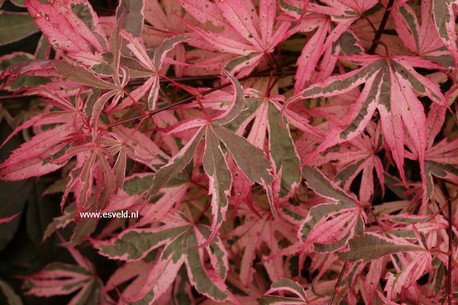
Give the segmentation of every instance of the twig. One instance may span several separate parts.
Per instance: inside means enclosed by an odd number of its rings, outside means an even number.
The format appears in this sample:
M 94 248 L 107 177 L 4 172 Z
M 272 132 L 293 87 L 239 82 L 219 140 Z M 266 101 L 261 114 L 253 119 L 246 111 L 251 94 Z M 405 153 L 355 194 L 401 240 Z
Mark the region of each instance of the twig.
M 371 46 L 368 51 L 369 54 L 374 54 L 376 48 L 378 43 L 380 42 L 380 39 L 386 26 L 387 22 L 391 12 L 391 8 L 394 4 L 394 0 L 390 0 L 387 6 L 381 22 L 377 31 L 375 35 Z
M 195 99 L 195 95 L 191 95 L 178 101 L 174 103 L 152 111 L 148 114 L 151 116 L 165 110 L 172 109 L 177 106 L 182 105 L 188 103 L 194 99 Z M 266 76 L 270 75 L 271 68 L 240 78 L 239 81 L 242 81 L 253 77 Z M 231 85 L 231 83 L 227 83 L 223 84 L 200 93 L 199 95 L 204 96 L 216 91 L 227 87 Z M 294 75 L 296 72 L 296 70 L 289 70 L 285 71 L 278 71 L 273 73 L 274 76 L 285 76 Z
M 161 84 L 169 84 L 173 82 L 182 83 L 193 81 L 207 81 L 220 79 L 220 75 L 203 75 L 201 76 L 189 76 L 178 78 L 168 78 L 170 79 L 161 78 L 160 81 Z M 7 91 L 0 91 L 0 101 L 4 101 L 8 100 L 19 99 L 29 97 L 37 97 L 37 95 L 8 94 L 10 93 Z M 244 80 L 249 78 L 256 77 L 270 76 L 271 68 L 251 74 L 239 80 Z M 288 71 L 275 71 L 273 75 L 280 76 L 294 75 L 295 70 L 290 70 Z M 136 79 L 129 82 L 127 86 L 137 86 L 142 84 L 146 81 L 143 79 Z M 217 89 L 217 90 L 225 87 L 229 85 L 224 86 Z
M 141 115 L 119 121 L 109 125 L 110 127 L 126 123 L 149 116 L 152 116 L 163 111 L 175 108 L 176 107 L 190 102 L 195 99 L 195 95 L 191 95 L 173 103 Z M 269 76 L 271 72 L 272 68 L 269 68 L 246 76 L 239 79 L 241 81 L 254 77 L 265 76 Z M 204 96 L 216 91 L 227 87 L 231 85 L 231 83 L 227 83 L 223 84 L 200 93 L 199 94 L 200 96 Z M 296 72 L 295 68 L 291 70 L 279 71 L 274 72 L 273 75 L 278 76 L 287 76 L 294 75 Z
M 328 305 L 332 305 L 332 304 L 334 301 L 335 296 L 337 292 L 338 286 L 339 286 L 341 281 L 342 281 L 343 275 L 345 272 L 346 267 L 347 263 L 346 261 L 343 265 L 337 281 L 330 299 L 328 303 Z
M 362 16 L 369 24 L 372 29 L 376 34 L 377 30 L 371 20 L 363 13 Z

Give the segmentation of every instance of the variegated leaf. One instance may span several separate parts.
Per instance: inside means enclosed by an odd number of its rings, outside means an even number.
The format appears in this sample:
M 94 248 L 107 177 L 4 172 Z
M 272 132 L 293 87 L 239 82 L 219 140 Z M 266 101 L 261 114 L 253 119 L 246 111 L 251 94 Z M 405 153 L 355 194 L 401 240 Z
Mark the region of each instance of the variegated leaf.
M 391 254 L 400 252 L 411 251 L 425 251 L 422 247 L 414 245 L 399 244 L 394 241 L 390 241 L 372 234 L 365 234 L 367 235 L 358 236 L 353 238 L 349 240 L 350 251 L 344 252 L 338 254 L 340 258 L 348 261 L 353 262 L 358 260 L 362 260 L 366 262 Z
M 206 127 L 205 142 L 205 150 L 203 160 L 204 169 L 210 179 L 209 186 L 209 192 L 212 196 L 211 206 L 212 216 L 212 226 L 211 224 L 212 233 L 209 240 L 210 241 L 214 238 L 226 217 L 226 213 L 228 206 L 228 196 L 230 193 L 232 181 L 232 175 L 228 168 L 225 158 L 221 149 L 220 142 L 210 125 Z
M 161 167 L 153 177 L 152 184 L 148 192 L 147 197 L 149 198 L 154 195 L 171 179 L 176 175 L 185 167 L 189 164 L 194 156 L 194 153 L 205 131 L 205 128 L 200 128 L 184 147 L 180 151 L 180 152 L 171 159 L 165 166 Z

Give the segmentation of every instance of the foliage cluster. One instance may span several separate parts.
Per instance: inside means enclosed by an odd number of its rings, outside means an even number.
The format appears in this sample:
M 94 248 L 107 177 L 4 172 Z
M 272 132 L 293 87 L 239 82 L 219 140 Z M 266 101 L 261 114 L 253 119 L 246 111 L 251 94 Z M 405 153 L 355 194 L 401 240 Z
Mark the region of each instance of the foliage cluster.
M 123 0 L 105 10 L 84 0 L 0 0 L 0 45 L 11 46 L 27 40 L 29 49 L 9 52 L 0 57 L 2 88 L 0 122 L 12 130 L 3 145 L 9 145 L 21 136 L 25 140 L 0 163 L 0 180 L 18 182 L 41 181 L 40 196 L 62 211 L 35 233 L 43 244 L 59 242 L 68 254 L 21 277 L 23 294 L 47 298 L 62 296 L 70 304 L 308 304 L 373 305 L 390 304 L 452 304 L 458 284 L 457 209 L 458 176 L 457 81 L 458 46 L 456 30 L 457 0 Z M 25 200 L 15 207 L 0 206 L 0 227 L 17 229 L 33 212 L 21 213 Z M 140 212 L 138 218 L 101 218 L 87 216 L 118 211 Z M 23 303 L 7 282 L 0 280 L 0 288 L 9 302 Z

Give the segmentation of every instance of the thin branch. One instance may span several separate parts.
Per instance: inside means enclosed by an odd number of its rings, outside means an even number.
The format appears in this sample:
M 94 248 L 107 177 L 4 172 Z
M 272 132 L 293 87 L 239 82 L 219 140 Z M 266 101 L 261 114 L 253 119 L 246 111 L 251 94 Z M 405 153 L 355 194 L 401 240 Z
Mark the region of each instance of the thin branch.
M 182 105 L 190 102 L 195 99 L 195 95 L 191 95 L 180 100 L 174 103 L 152 111 L 148 114 L 151 116 L 165 110 L 173 109 L 174 107 Z M 242 81 L 253 77 L 266 76 L 270 75 L 271 68 L 240 78 L 239 81 Z M 223 84 L 200 93 L 198 95 L 204 96 L 216 91 L 227 87 L 231 85 L 229 81 L 228 83 Z M 275 76 L 288 76 L 296 74 L 296 70 L 287 70 L 285 71 L 277 71 L 272 74 Z
M 375 34 L 377 31 L 377 30 L 371 20 L 363 13 L 362 16 L 368 23 L 374 32 Z
M 394 2 L 394 0 L 390 0 L 387 6 L 381 22 L 377 31 L 375 35 L 371 46 L 368 51 L 369 54 L 374 54 L 376 48 L 384 31 L 390 15 L 392 6 L 393 6 Z
M 168 84 L 174 82 L 180 83 L 184 83 L 194 81 L 204 81 L 217 80 L 221 78 L 221 75 L 203 75 L 201 76 L 187 76 L 179 78 L 168 78 L 170 79 L 161 78 L 160 81 L 161 84 Z M 254 77 L 265 77 L 270 76 L 270 72 L 273 68 L 269 68 L 249 75 L 242 78 L 239 80 L 243 80 Z M 143 79 L 139 79 L 135 80 L 129 81 L 129 85 L 135 86 L 136 85 L 141 85 L 146 81 Z M 282 75 L 283 77 L 282 71 L 278 71 L 273 74 L 276 75 Z
M 168 78 L 170 79 L 161 78 L 160 81 L 161 84 L 169 84 L 173 82 L 184 83 L 194 81 L 205 81 L 216 80 L 220 79 L 220 75 L 204 75 L 200 76 L 189 76 L 178 78 Z M 29 97 L 38 97 L 36 95 L 11 94 L 7 91 L 0 91 L 0 101 L 5 101 L 24 98 Z M 240 79 L 243 80 L 254 77 L 265 77 L 270 76 L 271 69 L 266 69 L 252 74 Z M 278 71 L 273 74 L 279 76 L 283 76 L 294 75 L 295 70 L 291 70 L 287 71 Z M 129 82 L 127 86 L 137 86 L 142 84 L 147 80 L 143 79 L 136 79 Z M 226 87 L 225 86 L 217 89 L 217 90 Z
M 346 269 L 347 262 L 345 262 L 344 265 L 343 265 L 337 281 L 334 288 L 333 292 L 330 299 L 328 303 L 328 305 L 332 305 L 333 301 L 334 303 L 335 296 L 337 292 L 339 286 L 343 278 L 343 274 L 345 273 L 345 269 Z
M 119 121 L 109 124 L 110 127 L 118 125 L 127 123 L 138 119 L 142 119 L 148 116 L 152 116 L 163 111 L 172 109 L 176 107 L 190 102 L 195 99 L 195 95 L 191 95 L 173 103 L 141 115 Z M 254 77 L 265 76 L 270 76 L 272 68 L 269 68 L 246 76 L 239 79 L 241 81 Z M 227 87 L 231 85 L 229 81 L 228 83 L 223 84 L 200 93 L 199 94 L 200 96 L 204 96 L 216 91 Z M 278 71 L 274 72 L 273 75 L 278 76 L 290 76 L 295 74 L 297 70 L 293 69 L 292 70 Z

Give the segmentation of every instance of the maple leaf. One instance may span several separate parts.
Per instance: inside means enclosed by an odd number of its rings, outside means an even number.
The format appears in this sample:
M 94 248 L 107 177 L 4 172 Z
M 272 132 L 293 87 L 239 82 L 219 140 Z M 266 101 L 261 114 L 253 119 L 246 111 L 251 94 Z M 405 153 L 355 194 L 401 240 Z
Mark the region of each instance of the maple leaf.
M 219 139 L 211 127 L 206 129 L 205 140 L 205 150 L 203 160 L 204 169 L 210 179 L 209 186 L 209 192 L 212 196 L 212 212 L 213 216 L 212 225 L 212 232 L 214 232 L 211 237 L 215 234 L 224 220 L 228 206 L 228 199 L 227 197 L 230 193 L 232 181 L 232 176 L 230 171 L 227 166 L 226 160 L 222 151 Z
M 150 24 L 143 28 L 142 37 L 146 45 L 159 46 L 164 40 L 173 36 L 184 34 L 189 28 L 176 16 L 181 16 L 182 8 L 178 0 L 163 1 L 157 0 L 153 0 L 151 1 L 145 1 L 144 6 L 144 18 Z
M 139 37 L 142 33 L 144 21 L 144 11 L 145 1 L 140 1 L 120 0 L 116 12 L 116 19 L 120 21 L 120 27 L 125 30 L 131 34 L 135 37 Z
M 142 38 L 146 46 L 151 47 L 159 46 L 165 39 L 177 36 L 185 35 L 190 30 L 187 26 L 178 16 L 182 15 L 182 8 L 178 0 L 152 0 L 144 2 L 144 19 L 148 24 L 143 27 Z M 185 74 L 189 75 L 189 69 L 193 68 L 195 64 L 189 65 L 190 59 L 197 55 L 197 57 L 207 58 L 201 50 L 186 50 L 183 44 L 178 44 L 173 50 L 169 52 L 169 58 L 173 58 L 173 63 L 177 63 L 173 66 L 176 76 L 181 77 Z M 214 73 L 218 73 L 222 70 L 220 69 Z M 164 71 L 168 68 L 165 66 Z
M 4 180 L 16 181 L 25 179 L 36 176 L 40 176 L 54 171 L 65 165 L 65 162 L 57 163 L 52 162 L 67 145 L 64 141 L 66 141 L 73 131 L 73 124 L 65 124 L 51 130 L 43 132 L 35 136 L 29 141 L 22 145 L 11 154 L 7 160 L 0 164 L 0 177 Z
M 387 281 L 386 288 L 387 294 L 390 299 L 394 299 L 400 293 L 402 288 L 408 288 L 416 282 L 424 273 L 432 268 L 432 259 L 431 254 L 425 251 L 417 254 L 409 259 L 405 259 L 407 257 L 399 256 L 402 269 L 398 274 L 394 275 L 392 273 L 388 273 L 386 277 Z
M 449 51 L 439 35 L 437 35 L 436 24 L 434 20 L 433 7 L 439 4 L 434 4 L 430 1 L 423 0 L 421 3 L 421 25 L 415 12 L 407 3 L 396 8 L 393 12 L 394 19 L 396 26 L 396 30 L 404 44 L 407 48 L 419 56 L 436 62 L 448 68 L 454 68 L 455 64 Z
M 69 80 L 84 86 L 92 88 L 96 88 L 106 90 L 103 94 L 98 95 L 98 91 L 93 90 L 93 96 L 99 96 L 94 103 L 91 102 L 92 108 L 89 112 L 91 118 L 90 123 L 94 130 L 94 138 L 98 129 L 96 125 L 98 124 L 99 118 L 105 107 L 106 112 L 112 111 L 120 100 L 125 94 L 129 95 L 125 89 L 130 79 L 130 72 L 129 68 L 121 66 L 121 54 L 122 40 L 120 36 L 120 31 L 119 26 L 115 26 L 111 37 L 109 41 L 109 45 L 111 50 L 112 59 L 110 64 L 102 62 L 89 69 L 81 65 L 76 66 L 66 61 L 54 61 L 55 68 L 58 74 L 62 76 L 65 80 Z M 111 82 L 104 79 L 103 68 L 112 72 L 111 78 Z M 129 96 L 130 103 L 126 103 L 129 105 L 136 101 L 131 101 L 135 97 Z M 111 100 L 109 107 L 104 106 Z
M 100 187 L 96 193 L 101 203 L 105 204 L 116 192 L 116 180 L 109 164 L 103 147 L 87 140 L 87 117 L 84 105 L 83 96 L 79 96 L 74 103 L 56 93 L 40 87 L 29 91 L 29 94 L 37 94 L 43 96 L 49 104 L 64 110 L 41 114 L 34 117 L 17 128 L 10 136 L 7 141 L 16 133 L 29 127 L 58 124 L 53 128 L 42 131 L 37 134 L 30 140 L 14 151 L 9 158 L 0 165 L 0 174 L 3 180 L 17 180 L 50 173 L 64 166 L 72 157 L 77 156 L 77 164 L 70 174 L 70 179 L 61 202 L 62 208 L 69 193 L 73 189 L 77 202 L 77 210 L 80 211 L 86 207 L 92 193 L 93 173 L 100 174 L 94 176 Z
M 187 128 L 191 126 L 199 128 L 184 147 L 164 166 L 159 169 L 153 178 L 152 184 L 147 195 L 147 199 L 155 194 L 173 177 L 191 162 L 198 145 L 205 133 L 204 169 L 210 180 L 209 192 L 212 196 L 211 208 L 212 214 L 212 233 L 209 242 L 216 236 L 219 228 L 224 220 L 228 205 L 228 197 L 232 184 L 232 178 L 220 145 L 224 144 L 238 166 L 252 183 L 259 183 L 267 189 L 273 178 L 269 173 L 270 164 L 264 157 L 264 152 L 250 144 L 246 139 L 237 135 L 223 126 L 236 118 L 242 109 L 243 105 L 243 90 L 235 77 L 227 73 L 233 85 L 235 91 L 232 103 L 223 113 L 208 121 L 196 119 L 186 124 Z M 271 204 L 271 209 L 275 214 L 275 207 Z
M 275 21 L 277 6 L 276 0 L 261 0 L 257 11 L 252 1 L 232 0 L 219 0 L 214 3 L 207 0 L 201 1 L 180 0 L 183 8 L 199 22 L 204 25 L 196 26 L 188 22 L 188 26 L 197 34 L 191 43 L 203 48 L 231 53 L 239 56 L 226 64 L 225 70 L 240 76 L 248 75 L 260 62 L 263 57 L 273 52 L 276 46 L 291 35 L 288 31 L 291 25 L 290 21 L 281 20 Z
M 361 181 L 359 191 L 359 202 L 366 203 L 370 201 L 374 193 L 374 176 L 373 171 L 375 170 L 383 192 L 385 188 L 384 181 L 384 171 L 381 160 L 377 155 L 381 148 L 380 127 L 373 124 L 369 124 L 366 129 L 367 135 L 362 132 L 359 136 L 348 142 L 348 145 L 341 145 L 339 152 L 330 152 L 325 155 L 325 160 L 335 160 L 338 165 L 338 171 L 334 179 L 335 182 L 342 181 L 344 190 L 349 191 L 351 185 L 357 176 L 361 173 Z
M 156 169 L 159 166 L 164 164 L 164 161 L 170 158 L 151 138 L 135 129 L 129 128 L 122 126 L 114 126 L 111 133 L 105 136 L 103 140 L 106 146 L 111 152 L 114 155 L 120 153 L 124 150 L 129 158 L 145 165 L 152 169 Z
M 186 166 L 192 159 L 197 146 L 205 132 L 206 146 L 204 156 L 204 167 L 205 171 L 210 178 L 210 194 L 212 194 L 212 216 L 213 214 L 211 240 L 215 237 L 218 229 L 224 220 L 228 202 L 227 198 L 231 185 L 231 175 L 227 167 L 224 156 L 221 150 L 220 142 L 224 143 L 225 147 L 229 150 L 236 163 L 252 183 L 258 182 L 263 185 L 267 185 L 272 182 L 272 176 L 268 173 L 269 163 L 264 158 L 263 152 L 253 146 L 245 139 L 236 135 L 227 129 L 216 124 L 210 124 L 200 128 L 193 137 L 182 149 L 179 154 L 175 155 L 172 159 L 155 174 L 152 184 L 147 195 L 148 198 L 157 193 L 166 183 Z
M 133 280 L 131 284 L 123 291 L 123 297 L 128 297 L 126 298 L 134 297 L 136 290 L 146 278 L 149 272 L 154 265 L 154 260 L 148 262 L 141 260 L 139 261 L 127 262 L 116 270 L 110 277 L 105 286 L 105 290 L 108 291 L 114 290 L 118 286 L 130 280 Z
M 87 0 L 11 0 L 5 7 L 7 11 L 11 6 L 28 9 L 29 14 L 4 11 L 0 23 L 0 45 L 8 44 L 40 29 L 43 33 L 34 55 L 17 51 L 0 57 L 1 80 L 6 91 L 17 90 L 16 96 L 0 96 L 0 119 L 14 130 L 5 142 L 22 132 L 25 142 L 0 164 L 0 179 L 13 180 L 40 176 L 62 169 L 45 180 L 61 175 L 43 194 L 62 195 L 62 213 L 49 224 L 42 240 L 64 227 L 72 231 L 69 244 L 89 243 L 106 259 L 117 260 L 105 285 L 96 277 L 94 267 L 69 247 L 77 264 L 54 263 L 26 279 L 30 293 L 43 296 L 66 295 L 71 304 L 250 304 L 416 304 L 433 305 L 446 302 L 453 296 L 453 281 L 458 275 L 452 257 L 457 250 L 448 229 L 455 233 L 455 224 L 445 213 L 458 185 L 458 168 L 455 117 L 445 112 L 452 109 L 458 93 L 455 79 L 457 56 L 456 33 L 457 0 L 388 1 L 366 0 L 183 0 L 119 1 L 114 15 L 98 6 L 95 11 Z M 117 211 L 138 211 L 140 219 L 88 219 L 79 212 L 110 213 Z M 0 218 L 3 227 L 18 213 L 7 208 Z M 35 210 L 32 205 L 23 220 L 31 221 Z M 27 103 L 12 102 L 25 91 Z M 382 199 L 374 195 L 384 188 L 390 189 Z M 5 285 L 0 280 L 0 289 L 9 298 Z M 234 75 L 244 76 L 241 83 Z
M 374 295 L 375 291 L 372 283 L 379 282 L 369 277 L 374 276 L 379 279 L 382 274 L 381 270 L 385 264 L 383 258 L 389 255 L 391 261 L 397 265 L 395 270 L 400 271 L 395 275 L 389 271 L 385 276 L 388 282 L 385 288 L 389 299 L 394 300 L 401 290 L 409 291 L 411 286 L 425 273 L 432 270 L 432 256 L 429 250 L 430 245 L 427 245 L 427 238 L 423 234 L 429 235 L 428 231 L 433 232 L 438 229 L 440 230 L 446 227 L 445 223 L 441 224 L 429 222 L 429 219 L 410 214 L 405 216 L 404 221 L 410 225 L 398 230 L 393 230 L 387 231 L 391 238 L 377 234 L 368 234 L 361 236 L 357 236 L 349 241 L 350 250 L 346 252 L 338 253 L 340 258 L 350 261 L 360 261 L 365 262 L 372 261 L 368 274 L 366 275 L 365 292 Z M 406 239 L 417 240 L 421 245 L 414 245 Z M 421 231 L 417 229 L 417 224 L 422 228 Z
M 65 61 L 55 61 L 54 64 L 58 73 L 62 76 L 71 81 L 73 81 L 81 85 L 87 86 L 95 88 L 108 90 L 99 96 L 99 92 L 93 89 L 92 93 L 92 97 L 97 99 L 94 102 L 86 103 L 86 111 L 90 117 L 89 124 L 91 126 L 94 139 L 100 131 L 98 127 L 99 119 L 104 109 L 107 111 L 115 106 L 124 94 L 125 92 L 124 87 L 128 84 L 129 78 L 126 71 L 124 74 L 125 78 L 121 81 L 118 73 L 113 73 L 113 83 L 103 80 L 100 76 L 95 74 L 90 70 L 82 66 L 75 66 Z M 111 100 L 109 107 L 104 106 Z M 120 67 L 114 67 L 116 72 Z
M 116 178 L 113 171 L 107 159 L 106 151 L 104 147 L 93 143 L 88 143 L 68 149 L 60 158 L 56 159 L 58 162 L 62 160 L 68 160 L 76 155 L 77 160 L 76 165 L 69 174 L 69 181 L 61 201 L 61 207 L 63 207 L 70 192 L 73 192 L 76 200 L 76 218 L 80 217 L 80 212 L 89 209 L 92 211 L 96 211 L 106 206 L 111 198 L 114 196 L 117 191 Z M 98 186 L 94 191 L 93 186 L 94 182 Z
M 57 72 L 68 80 L 73 81 L 82 85 L 85 85 L 89 87 L 102 89 L 113 90 L 120 90 L 117 86 L 109 82 L 103 80 L 97 76 L 91 71 L 80 65 L 76 66 L 69 63 L 65 61 L 55 61 L 54 64 Z
M 155 201 L 154 205 L 149 205 L 145 207 L 141 210 L 142 219 L 138 222 L 137 226 L 141 226 L 147 223 L 153 223 L 156 221 L 161 221 L 161 219 L 165 217 L 170 210 L 178 207 L 185 197 L 186 193 L 189 191 L 190 185 L 187 183 L 182 183 L 170 186 L 162 190 L 162 196 Z
M 279 96 L 266 97 L 259 91 L 251 88 L 246 103 L 241 116 L 228 125 L 229 129 L 236 130 L 236 134 L 244 134 L 248 132 L 247 140 L 255 146 L 266 151 L 270 158 L 274 172 L 275 178 L 278 182 L 277 189 L 272 188 L 274 199 L 274 205 L 280 205 L 289 198 L 299 184 L 300 180 L 300 171 L 297 169 L 300 163 L 292 137 L 289 128 L 289 122 L 295 127 L 305 131 L 317 135 L 313 128 L 309 125 L 307 120 L 291 111 L 285 111 L 282 118 L 280 111 L 284 99 Z M 252 185 L 244 175 L 237 174 L 234 178 L 235 207 L 238 207 L 240 202 L 250 194 Z M 266 141 L 269 149 L 266 149 Z
M 294 102 L 308 98 L 327 97 L 347 92 L 364 83 L 364 88 L 356 101 L 349 111 L 344 124 L 347 127 L 337 127 L 330 131 L 325 140 L 309 158 L 336 144 L 351 140 L 363 131 L 376 109 L 379 111 L 384 139 L 391 151 L 402 180 L 406 184 L 406 179 L 404 171 L 404 145 L 406 144 L 404 128 L 409 136 L 418 155 L 421 173 L 424 173 L 424 163 L 426 144 L 426 118 L 422 104 L 418 99 L 417 95 L 428 96 L 433 102 L 445 107 L 445 99 L 438 85 L 416 72 L 414 68 L 439 68 L 437 64 L 414 57 L 402 56 L 395 56 L 391 58 L 386 58 L 376 55 L 365 55 L 345 57 L 362 65 L 359 69 L 340 75 L 331 77 L 324 82 L 313 85 L 290 99 L 289 103 Z
M 383 257 L 382 258 L 374 260 L 370 262 L 369 270 L 368 270 L 364 281 L 364 285 L 361 285 L 361 293 L 366 302 L 370 304 L 371 302 L 375 298 L 379 288 L 379 282 L 382 277 L 383 271 L 386 266 L 387 259 Z M 356 277 L 355 280 L 356 282 Z
M 380 236 L 369 234 L 358 236 L 349 240 L 350 251 L 339 253 L 339 257 L 345 260 L 350 261 L 362 260 L 367 262 L 368 261 L 376 259 L 386 255 L 399 252 L 414 251 L 423 251 L 424 249 L 419 246 L 407 243 L 401 243 L 395 240 L 388 240 Z
M 434 0 L 432 6 L 434 17 L 435 24 L 438 31 L 440 37 L 446 45 L 455 61 L 455 65 L 458 65 L 458 49 L 456 45 L 457 37 L 455 27 L 455 19 L 456 11 L 454 11 L 453 7 L 458 5 L 458 1 L 454 0 Z
M 306 251 L 312 243 L 315 252 L 333 252 L 344 247 L 350 239 L 356 235 L 360 235 L 364 233 L 364 225 L 365 215 L 354 196 L 350 196 L 338 187 L 319 171 L 310 167 L 305 166 L 302 171 L 308 186 L 320 195 L 331 201 L 331 203 L 325 203 L 317 205 L 311 208 L 308 215 L 303 221 L 298 233 L 299 238 L 303 240 L 302 249 Z
M 354 285 L 358 286 L 357 282 L 356 273 L 360 277 L 365 277 L 364 284 L 359 284 L 360 292 L 367 303 L 380 291 L 379 282 L 381 278 L 385 273 L 389 283 L 384 289 L 388 292 L 388 297 L 392 300 L 396 299 L 396 294 L 400 292 L 403 285 L 404 292 L 409 291 L 416 295 L 415 289 L 411 290 L 410 288 L 415 281 L 424 274 L 425 270 L 431 270 L 432 257 L 429 248 L 426 244 L 426 240 L 420 231 L 416 229 L 416 224 L 425 222 L 422 231 L 425 233 L 430 224 L 428 219 L 409 214 L 405 216 L 405 221 L 411 224 L 414 223 L 413 228 L 408 226 L 399 230 L 390 230 L 384 235 L 370 233 L 360 236 L 355 237 L 349 241 L 349 251 L 338 253 L 339 258 L 355 263 L 351 271 L 348 285 Z M 397 265 L 396 270 L 401 270 L 398 274 L 394 275 L 390 272 L 386 273 L 389 268 L 387 265 L 390 261 Z M 407 239 L 419 240 L 421 245 L 415 245 Z M 387 227 L 387 223 L 380 219 L 384 227 Z M 401 268 L 404 264 L 410 266 L 407 268 Z M 362 274 L 364 270 L 368 270 L 366 274 Z M 387 239 L 387 235 L 392 237 Z
M 34 79 L 41 83 L 48 81 L 48 78 L 56 75 L 53 65 L 51 60 L 39 60 L 30 54 L 22 52 L 13 52 L 15 53 L 2 56 L 0 58 L 2 72 L 0 76 L 0 83 L 3 87 L 4 90 L 9 90 L 13 91 L 22 88 L 27 88 L 27 80 Z
M 141 98 L 148 91 L 148 109 L 153 111 L 156 107 L 156 103 L 159 95 L 160 84 L 159 82 L 160 76 L 160 71 L 164 63 L 164 59 L 171 50 L 178 44 L 188 39 L 188 36 L 179 36 L 166 39 L 154 51 L 153 59 L 151 59 L 146 50 L 141 40 L 138 38 L 125 31 L 121 31 L 120 34 L 128 42 L 127 47 L 140 63 L 144 72 L 148 74 L 149 79 L 144 82 L 140 87 L 131 92 L 131 96 L 136 99 Z
M 344 268 L 346 269 L 344 261 L 339 261 L 338 257 L 334 254 L 328 254 L 314 253 L 309 256 L 311 260 L 310 268 L 303 270 L 313 275 L 313 280 L 309 288 L 311 289 L 307 291 L 309 299 L 314 299 L 315 297 L 320 300 L 323 304 L 328 304 L 329 300 L 332 296 L 333 290 L 337 283 L 338 279 L 331 275 L 342 273 Z M 339 285 L 340 287 L 345 283 L 342 280 Z
M 206 247 L 198 246 L 208 239 L 211 232 L 207 226 L 190 223 L 184 216 L 178 213 L 170 214 L 163 221 L 164 225 L 148 229 L 127 229 L 109 241 L 101 241 L 91 240 L 94 246 L 101 254 L 113 259 L 132 261 L 142 260 L 150 251 L 161 248 L 158 258 L 146 277 L 135 293 L 130 293 L 131 297 L 124 299 L 129 302 L 146 301 L 150 303 L 160 297 L 173 282 L 180 268 L 184 264 L 192 284 L 198 291 L 212 299 L 222 301 L 232 298 L 224 283 L 228 268 L 227 254 L 221 241 L 217 235 Z M 206 265 L 205 254 L 209 257 L 210 268 Z
M 70 246 L 65 246 L 78 265 L 73 265 L 65 263 L 55 262 L 47 265 L 39 272 L 28 276 L 24 276 L 24 286 L 27 294 L 33 295 L 41 297 L 46 297 L 62 295 L 68 295 L 73 293 L 79 291 L 71 300 L 68 304 L 74 305 L 79 304 L 113 304 L 108 296 L 103 293 L 103 282 L 96 276 L 94 266 L 74 248 Z
M 17 133 L 33 126 L 40 126 L 54 124 L 61 124 L 51 129 L 42 131 L 34 136 L 28 141 L 12 152 L 8 159 L 0 164 L 0 177 L 5 180 L 17 181 L 31 177 L 43 175 L 54 171 L 65 165 L 67 161 L 58 162 L 54 161 L 68 148 L 68 142 L 72 139 L 74 134 L 78 133 L 83 128 L 85 115 L 82 112 L 81 104 L 74 105 L 70 102 L 62 97 L 47 90 L 41 90 L 39 89 L 30 91 L 29 94 L 39 94 L 49 99 L 48 103 L 63 110 L 40 114 L 32 118 L 16 128 L 5 141 L 5 143 L 11 139 Z
M 266 246 L 270 249 L 271 258 L 264 258 L 263 263 L 268 273 L 270 278 L 273 282 L 285 276 L 284 271 L 281 266 L 283 265 L 283 257 L 277 254 L 280 250 L 279 244 L 285 242 L 292 244 L 296 243 L 297 239 L 294 235 L 292 226 L 281 218 L 273 219 L 271 213 L 265 210 L 258 213 L 260 216 L 253 214 L 250 210 L 246 210 L 238 214 L 245 217 L 244 223 L 236 228 L 228 234 L 227 238 L 236 240 L 230 249 L 235 253 L 239 253 L 243 251 L 240 264 L 240 282 L 244 287 L 248 287 L 252 280 L 254 272 L 253 263 L 257 258 L 261 258 L 262 248 Z
M 134 227 L 143 227 L 161 220 L 166 217 L 170 210 L 176 209 L 184 199 L 192 184 L 191 184 L 187 175 L 183 173 L 178 174 L 169 181 L 152 200 L 152 204 L 145 204 L 144 197 L 151 184 L 151 180 L 154 174 L 148 173 L 130 175 L 125 179 L 122 186 L 122 190 L 118 190 L 117 194 L 111 199 L 109 204 L 103 210 L 103 212 L 120 211 L 128 209 L 139 212 L 141 219 L 135 223 Z
M 93 65 L 102 61 L 102 52 L 108 49 L 106 37 L 102 35 L 103 31 L 100 25 L 98 17 L 87 0 L 82 0 L 51 1 L 47 2 L 36 0 L 26 0 L 25 3 L 30 14 L 35 20 L 35 22 L 46 36 L 54 48 L 65 51 L 71 57 L 88 65 Z
M 302 26 L 307 28 L 305 29 L 309 31 L 316 27 L 316 30 L 312 37 L 308 40 L 301 52 L 301 54 L 297 61 L 297 72 L 295 76 L 296 81 L 295 84 L 295 90 L 298 92 L 303 89 L 306 83 L 311 80 L 319 61 L 325 50 L 330 50 L 330 48 L 324 48 L 327 36 L 331 28 L 331 23 L 328 17 L 317 14 L 305 16 L 302 22 Z M 305 24 L 306 21 L 310 24 Z M 316 78 L 320 80 L 320 77 Z
M 286 278 L 280 279 L 272 284 L 270 289 L 266 292 L 264 296 L 258 300 L 260 305 L 302 305 L 309 304 L 306 293 L 304 290 L 303 286 L 296 282 Z M 274 293 L 278 293 L 280 292 L 287 292 L 296 296 L 294 297 L 290 297 L 271 295 Z
M 44 241 L 50 237 L 57 229 L 63 228 L 70 224 L 74 219 L 76 214 L 76 207 L 75 203 L 71 203 L 73 204 L 69 204 L 62 212 L 62 215 L 59 216 L 54 218 L 52 222 L 49 223 L 43 235 L 42 240 L 43 241 Z
M 296 93 L 304 89 L 305 84 L 310 81 L 318 82 L 323 80 L 330 76 L 336 63 L 336 57 L 341 51 L 346 55 L 362 54 L 363 50 L 359 44 L 358 39 L 350 30 L 350 26 L 362 16 L 365 12 L 373 7 L 378 2 L 373 0 L 371 1 L 322 1 L 323 5 L 306 1 L 300 1 L 293 3 L 287 3 L 281 0 L 280 5 L 283 11 L 294 18 L 297 24 L 291 32 L 310 32 L 311 34 L 303 48 L 297 62 L 297 72 L 295 76 L 295 89 Z M 321 65 L 317 66 L 321 59 Z M 318 71 L 314 70 L 318 67 Z
M 458 183 L 458 160 L 457 156 L 458 146 L 458 139 L 450 140 L 446 138 L 435 144 L 434 141 L 440 130 L 445 118 L 445 109 L 434 104 L 431 108 L 426 121 L 427 135 L 427 147 L 425 153 L 425 179 L 423 179 L 423 186 L 425 195 L 423 200 L 429 199 L 431 197 L 433 188 L 433 176 L 435 176 L 450 181 L 455 184 Z
M 126 282 L 131 281 L 122 292 L 122 297 L 127 300 L 135 298 L 138 288 L 142 286 L 156 263 L 155 259 L 147 262 L 142 260 L 141 261 L 127 262 L 122 266 L 118 268 L 114 274 L 109 279 L 105 286 L 105 290 L 108 291 L 115 290 L 119 286 Z M 184 304 L 194 304 L 188 276 L 187 276 L 184 264 L 179 270 L 176 278 L 173 284 L 163 290 L 164 292 L 161 296 L 157 298 L 155 302 L 159 304 L 166 304 L 173 298 L 177 303 L 181 301 Z

